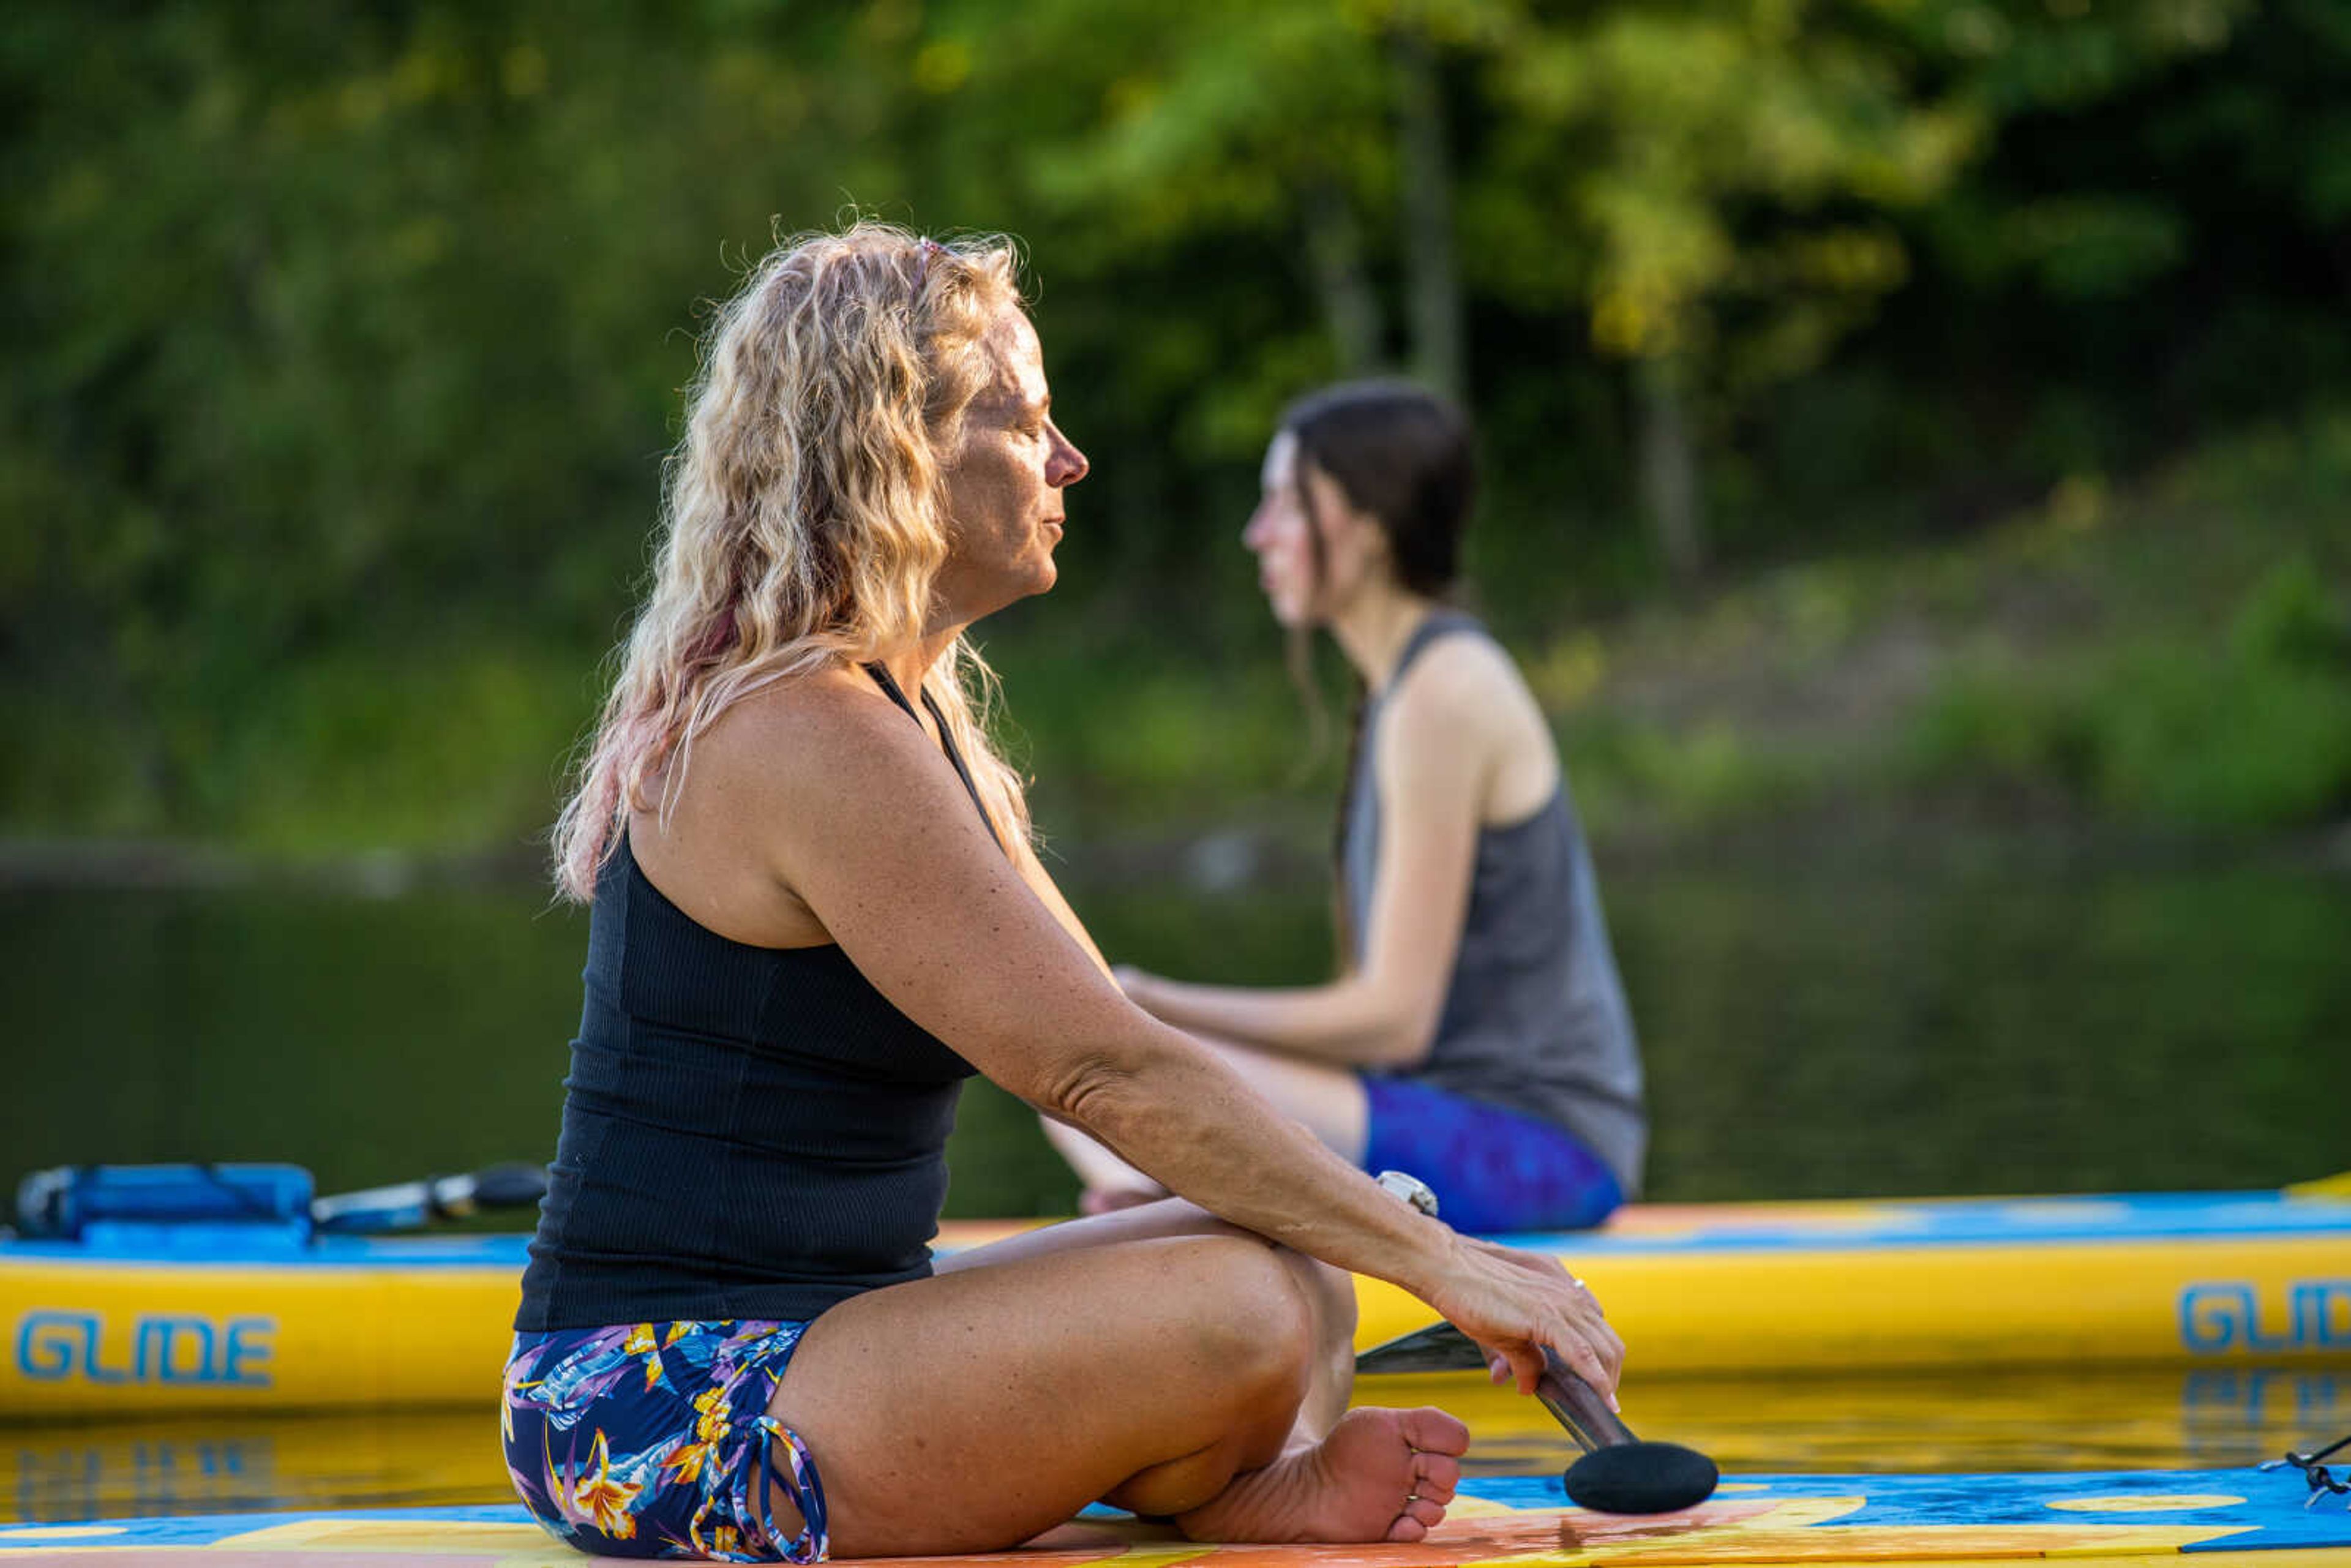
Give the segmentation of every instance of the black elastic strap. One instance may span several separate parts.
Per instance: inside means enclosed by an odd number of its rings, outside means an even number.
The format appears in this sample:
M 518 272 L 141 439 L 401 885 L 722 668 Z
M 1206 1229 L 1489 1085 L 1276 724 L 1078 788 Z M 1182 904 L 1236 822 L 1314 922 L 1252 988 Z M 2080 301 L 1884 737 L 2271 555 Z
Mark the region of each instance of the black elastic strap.
M 2351 1483 L 2338 1479 L 2324 1461 L 2338 1451 L 2351 1446 L 2351 1436 L 2346 1436 L 2325 1447 L 2310 1453 L 2290 1451 L 2280 1459 L 2258 1467 L 2263 1470 L 2273 1470 L 2289 1466 L 2302 1471 L 2310 1491 L 2304 1506 L 2311 1507 L 2328 1495 L 2351 1497 Z
M 953 740 L 949 724 L 931 693 L 925 688 L 922 694 L 923 703 L 937 725 L 940 741 L 946 755 L 989 830 L 991 838 L 996 837 L 994 824 L 990 820 L 972 776 Z M 919 723 L 915 710 L 886 667 L 878 661 L 862 666 L 896 706 Z

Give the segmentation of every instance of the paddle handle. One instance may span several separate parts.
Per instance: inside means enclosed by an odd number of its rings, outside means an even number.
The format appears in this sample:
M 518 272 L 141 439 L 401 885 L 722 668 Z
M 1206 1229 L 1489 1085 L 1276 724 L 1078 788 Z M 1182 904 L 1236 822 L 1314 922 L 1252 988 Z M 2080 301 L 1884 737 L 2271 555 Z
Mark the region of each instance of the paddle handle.
M 484 1210 L 526 1207 L 538 1202 L 548 1189 L 545 1166 L 525 1162 L 509 1162 L 455 1176 L 434 1177 L 319 1198 L 310 1206 L 314 1223 L 319 1231 L 340 1233 L 380 1233 L 418 1228 L 434 1220 L 462 1218 Z

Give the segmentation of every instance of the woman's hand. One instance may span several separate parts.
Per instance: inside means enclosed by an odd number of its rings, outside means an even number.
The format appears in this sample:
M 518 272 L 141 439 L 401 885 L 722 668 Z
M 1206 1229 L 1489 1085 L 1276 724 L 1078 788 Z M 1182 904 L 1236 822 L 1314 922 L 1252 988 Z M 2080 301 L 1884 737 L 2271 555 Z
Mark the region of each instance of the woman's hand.
M 1486 1351 L 1490 1367 L 1507 1369 L 1520 1394 L 1531 1394 L 1545 1368 L 1543 1347 L 1548 1345 L 1615 1408 L 1615 1394 L 1625 1349 L 1593 1294 L 1553 1259 L 1502 1247 L 1472 1238 L 1456 1237 L 1455 1259 L 1442 1279 L 1422 1298 Z

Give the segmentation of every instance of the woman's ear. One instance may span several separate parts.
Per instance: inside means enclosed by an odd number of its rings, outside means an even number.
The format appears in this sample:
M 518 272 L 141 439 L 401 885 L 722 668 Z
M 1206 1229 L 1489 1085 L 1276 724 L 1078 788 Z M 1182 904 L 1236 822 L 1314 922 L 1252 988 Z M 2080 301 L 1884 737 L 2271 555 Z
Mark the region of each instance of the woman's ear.
M 1312 513 L 1322 527 L 1326 546 L 1352 541 L 1361 547 L 1364 542 L 1353 537 L 1367 529 L 1384 551 L 1385 547 L 1384 530 L 1380 528 L 1376 518 L 1357 507 L 1339 483 L 1321 467 L 1310 465 L 1305 468 L 1306 481 L 1311 492 L 1313 503 Z
M 1393 552 L 1388 532 L 1375 515 L 1353 505 L 1334 483 L 1332 488 L 1332 507 L 1340 527 L 1350 536 L 1352 547 L 1359 552 L 1362 558 L 1385 568 L 1393 567 Z

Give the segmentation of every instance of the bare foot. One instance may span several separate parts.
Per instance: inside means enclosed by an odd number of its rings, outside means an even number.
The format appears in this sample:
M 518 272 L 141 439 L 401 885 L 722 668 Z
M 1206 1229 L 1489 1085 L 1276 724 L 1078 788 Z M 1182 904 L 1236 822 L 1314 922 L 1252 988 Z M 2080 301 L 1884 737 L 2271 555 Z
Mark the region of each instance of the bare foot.
M 1196 1541 L 1266 1542 L 1419 1542 L 1443 1517 L 1459 1478 L 1458 1458 L 1468 1447 L 1468 1428 L 1440 1409 L 1364 1407 L 1347 1412 L 1320 1444 L 1293 1450 L 1263 1469 L 1240 1475 L 1217 1498 L 1175 1521 L 1186 1536 Z

